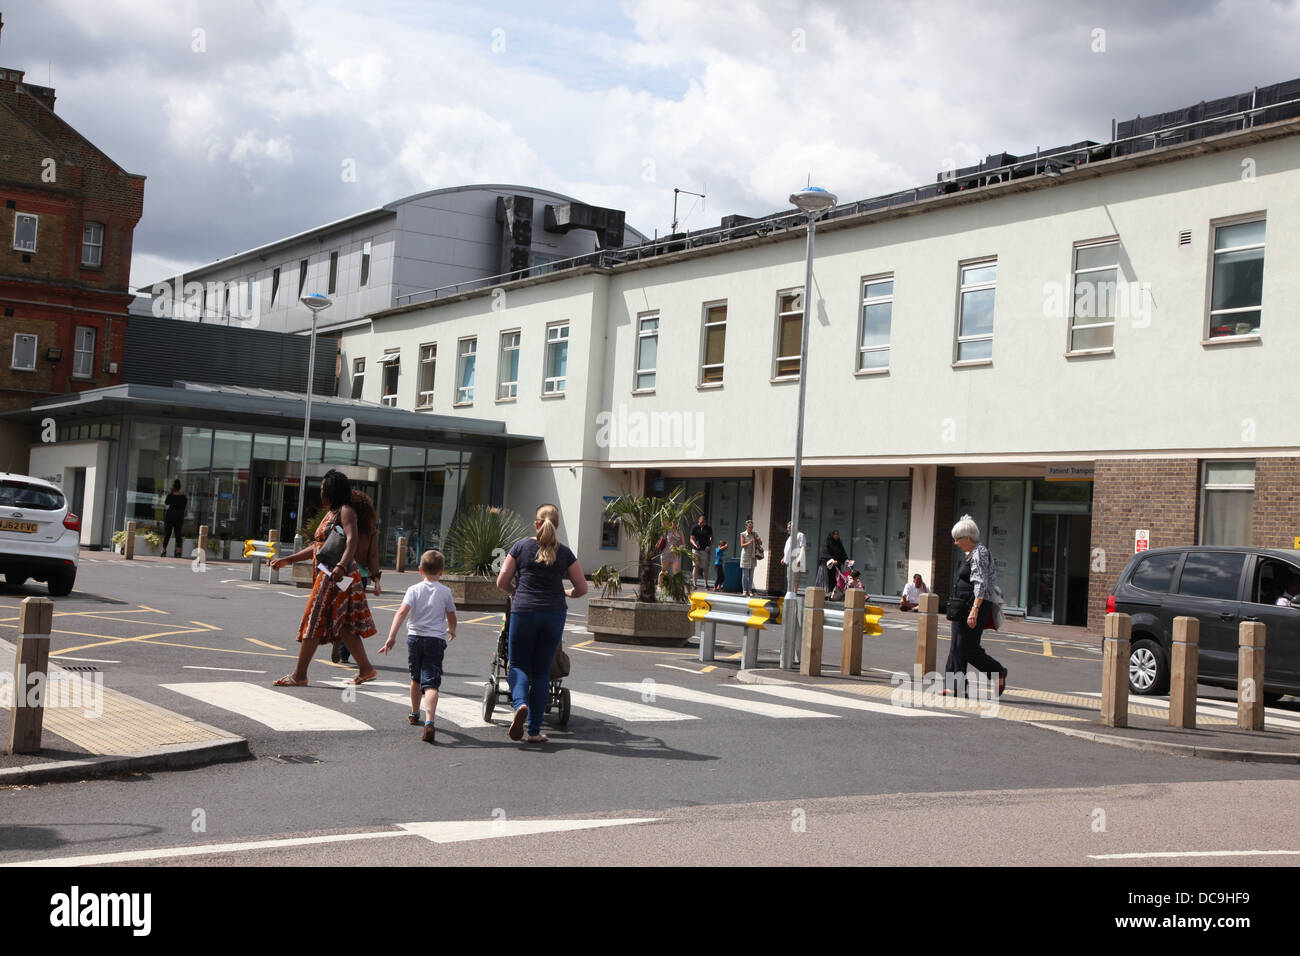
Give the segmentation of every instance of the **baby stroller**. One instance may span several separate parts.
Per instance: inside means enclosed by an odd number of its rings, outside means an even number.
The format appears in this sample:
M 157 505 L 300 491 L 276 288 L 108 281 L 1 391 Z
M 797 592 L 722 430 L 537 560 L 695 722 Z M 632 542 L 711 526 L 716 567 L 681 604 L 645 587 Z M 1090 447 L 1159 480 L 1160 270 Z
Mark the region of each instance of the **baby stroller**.
M 498 699 L 504 699 L 509 705 L 510 695 L 508 680 L 508 644 L 510 613 L 510 606 L 507 600 L 507 607 L 504 615 L 495 650 L 491 659 L 489 680 L 484 685 L 482 714 L 484 722 L 490 722 Z M 548 698 L 545 713 L 550 715 L 552 708 L 556 710 L 555 724 L 562 728 L 568 725 L 571 707 L 571 697 L 569 689 L 562 686 L 562 681 L 570 672 L 568 656 L 561 645 L 557 650 L 551 669 Z
M 827 600 L 834 601 L 843 601 L 855 564 L 854 559 L 849 559 L 832 571 L 828 565 L 828 577 L 833 577 L 835 581 L 827 583 Z M 868 600 L 870 595 L 866 595 L 864 590 L 864 597 Z

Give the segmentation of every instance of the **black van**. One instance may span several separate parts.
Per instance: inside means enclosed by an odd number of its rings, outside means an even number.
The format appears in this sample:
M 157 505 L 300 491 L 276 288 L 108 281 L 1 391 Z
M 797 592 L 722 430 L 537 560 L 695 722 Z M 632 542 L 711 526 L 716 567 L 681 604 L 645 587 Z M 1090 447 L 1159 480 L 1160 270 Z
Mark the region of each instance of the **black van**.
M 1129 674 L 1131 692 L 1138 695 L 1165 694 L 1170 687 L 1170 650 L 1174 617 L 1189 616 L 1200 620 L 1198 679 L 1204 684 L 1235 688 L 1237 684 L 1237 656 L 1239 624 L 1243 621 L 1261 621 L 1267 626 L 1264 697 L 1270 704 L 1286 694 L 1300 694 L 1300 588 L 1300 550 L 1215 546 L 1154 549 L 1134 556 L 1122 573 L 1106 609 L 1132 615 L 1132 637 Z

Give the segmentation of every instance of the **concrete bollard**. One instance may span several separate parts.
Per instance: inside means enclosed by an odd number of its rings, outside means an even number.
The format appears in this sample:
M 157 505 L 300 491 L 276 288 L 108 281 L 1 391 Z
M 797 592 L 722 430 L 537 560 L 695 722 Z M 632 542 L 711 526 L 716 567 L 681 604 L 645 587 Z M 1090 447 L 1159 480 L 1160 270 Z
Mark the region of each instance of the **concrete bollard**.
M 917 674 L 922 675 L 935 673 L 937 665 L 937 649 L 939 598 L 935 593 L 920 594 L 917 615 L 917 635 L 915 666 Z
M 1131 615 L 1119 613 L 1108 613 L 1105 619 L 1101 721 L 1106 726 L 1127 728 L 1129 679 L 1130 644 L 1132 621 Z
M 9 727 L 6 754 L 31 754 L 40 751 L 44 708 L 44 694 L 49 691 L 48 662 L 53 603 L 48 597 L 25 597 L 21 603 L 18 644 L 15 654 L 15 664 Z M 39 675 L 42 691 L 33 705 L 28 695 L 28 686 L 35 675 Z
M 395 570 L 399 573 L 405 572 L 407 546 L 405 537 L 399 537 L 397 540 L 397 550 Z
M 821 676 L 822 653 L 824 622 L 824 611 L 825 589 L 816 587 L 806 588 L 802 636 L 802 658 L 799 671 L 802 675 Z
M 127 521 L 125 529 L 124 552 L 124 556 L 126 560 L 132 560 L 134 556 L 135 546 L 136 521 Z
M 845 592 L 844 601 L 844 618 L 842 636 L 841 675 L 861 675 L 864 624 L 865 592 L 858 589 L 850 589 Z
M 272 528 L 267 535 L 267 540 L 271 543 L 272 547 L 273 558 L 278 556 L 278 530 Z M 268 575 L 268 583 L 275 585 L 279 584 L 279 577 L 280 571 L 272 566 L 269 566 Z
M 1181 616 L 1175 618 L 1173 624 L 1173 644 L 1171 658 L 1171 674 L 1169 720 L 1171 726 L 1188 729 L 1196 728 L 1196 691 L 1199 660 L 1199 620 L 1192 617 Z
M 1239 627 L 1238 682 L 1238 704 L 1237 725 L 1239 729 L 1262 731 L 1265 726 L 1263 687 L 1265 674 L 1266 625 L 1261 622 L 1242 621 Z

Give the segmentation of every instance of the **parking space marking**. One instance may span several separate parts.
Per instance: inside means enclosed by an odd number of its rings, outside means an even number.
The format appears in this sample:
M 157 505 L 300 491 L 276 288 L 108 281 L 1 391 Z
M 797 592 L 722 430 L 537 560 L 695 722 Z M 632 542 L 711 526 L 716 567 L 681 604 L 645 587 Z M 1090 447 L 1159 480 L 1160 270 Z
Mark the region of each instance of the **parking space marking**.
M 246 637 L 245 640 L 260 646 L 275 650 L 283 650 L 285 649 L 250 637 Z

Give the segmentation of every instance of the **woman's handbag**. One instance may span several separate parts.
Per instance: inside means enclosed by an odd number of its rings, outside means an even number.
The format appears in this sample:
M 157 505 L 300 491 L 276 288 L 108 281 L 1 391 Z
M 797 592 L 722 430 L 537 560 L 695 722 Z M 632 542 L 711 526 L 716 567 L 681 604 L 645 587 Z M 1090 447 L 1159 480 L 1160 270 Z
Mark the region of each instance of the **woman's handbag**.
M 756 542 L 754 550 L 754 558 L 755 562 L 764 560 L 765 556 L 765 552 L 761 542 Z
M 342 527 L 336 523 L 327 534 L 326 540 L 320 548 L 317 554 L 317 562 L 331 569 L 340 563 L 346 548 L 347 542 L 346 535 Z
M 954 594 L 949 597 L 946 612 L 946 618 L 950 621 L 963 621 L 967 619 L 973 604 L 973 599 Z
M 557 680 L 569 676 L 570 672 L 570 657 L 561 645 L 557 650 L 551 665 L 550 680 Z

